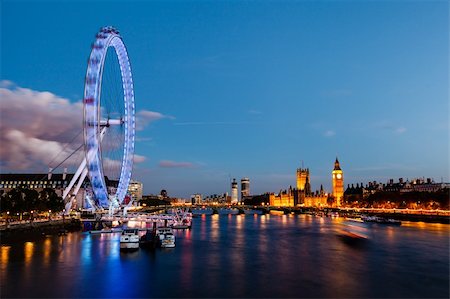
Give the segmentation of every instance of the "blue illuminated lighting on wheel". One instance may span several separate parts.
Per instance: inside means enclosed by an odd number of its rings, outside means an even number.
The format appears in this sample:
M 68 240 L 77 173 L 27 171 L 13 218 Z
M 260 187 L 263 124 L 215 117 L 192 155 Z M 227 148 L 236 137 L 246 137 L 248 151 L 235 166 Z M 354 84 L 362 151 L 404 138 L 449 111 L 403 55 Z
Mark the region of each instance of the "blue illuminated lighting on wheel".
M 99 206 L 106 208 L 110 204 L 109 196 L 115 196 L 118 202 L 122 203 L 127 192 L 131 177 L 133 163 L 135 136 L 135 115 L 134 92 L 132 77 L 131 68 L 126 48 L 121 37 L 116 29 L 110 26 L 104 27 L 97 33 L 95 42 L 93 43 L 86 74 L 83 105 L 84 107 L 84 117 L 83 124 L 84 130 L 85 156 L 87 164 L 88 174 L 91 184 L 93 193 Z M 106 54 L 109 47 L 114 49 L 119 62 L 122 81 L 123 94 L 124 114 L 122 121 L 124 128 L 124 135 L 123 158 L 121 162 L 121 168 L 119 182 L 115 194 L 108 194 L 108 190 L 105 183 L 101 147 L 102 134 L 109 134 L 106 126 L 101 124 L 101 88 L 103 72 Z

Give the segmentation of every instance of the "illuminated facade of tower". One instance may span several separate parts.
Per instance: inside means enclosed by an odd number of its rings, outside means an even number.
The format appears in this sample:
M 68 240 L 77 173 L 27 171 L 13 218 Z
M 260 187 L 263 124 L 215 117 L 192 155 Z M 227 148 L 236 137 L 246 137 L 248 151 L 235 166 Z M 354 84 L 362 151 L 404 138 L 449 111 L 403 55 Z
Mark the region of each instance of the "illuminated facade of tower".
M 234 204 L 238 203 L 238 183 L 237 183 L 235 178 L 233 178 L 233 180 L 231 184 L 231 203 Z
M 306 169 L 298 168 L 297 171 L 297 190 L 304 191 L 307 184 L 308 181 L 309 183 L 309 170 L 307 167 Z
M 343 199 L 344 191 L 344 184 L 343 171 L 341 170 L 339 162 L 337 156 L 334 167 L 334 168 L 332 172 L 332 193 L 337 207 L 340 207 L 342 199 Z
M 243 198 L 250 195 L 250 182 L 249 178 L 242 178 L 241 181 L 241 200 L 245 199 Z

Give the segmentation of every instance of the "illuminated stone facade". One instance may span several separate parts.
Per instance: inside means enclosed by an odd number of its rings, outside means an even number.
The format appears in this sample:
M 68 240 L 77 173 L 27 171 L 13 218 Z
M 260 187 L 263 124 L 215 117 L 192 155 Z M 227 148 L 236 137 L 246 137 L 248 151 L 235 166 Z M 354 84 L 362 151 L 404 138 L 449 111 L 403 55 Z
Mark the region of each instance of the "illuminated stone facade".
M 290 189 L 282 191 L 280 191 L 276 196 L 274 193 L 270 193 L 269 196 L 269 203 L 271 206 L 286 207 L 293 207 L 297 205 L 298 201 L 297 190 L 294 190 L 290 188 Z
M 290 187 L 288 190 L 281 191 L 277 194 L 271 193 L 269 195 L 269 202 L 270 206 L 288 207 L 302 206 L 307 207 L 328 207 L 329 194 L 325 193 L 322 185 L 319 191 L 311 192 L 310 177 L 309 168 L 298 168 L 296 172 L 296 178 L 297 188 L 294 189 Z M 344 192 L 344 183 L 343 172 L 338 161 L 337 157 L 335 163 L 332 173 L 332 189 L 333 187 L 332 195 L 334 199 L 334 206 L 340 207 L 343 200 Z
M 297 190 L 304 191 L 307 186 L 307 182 L 309 182 L 309 170 L 308 168 L 304 169 L 302 168 L 298 168 L 296 174 L 296 176 Z
M 344 193 L 344 181 L 343 172 L 340 167 L 340 164 L 337 157 L 336 159 L 334 168 L 332 172 L 332 194 L 334 199 L 334 203 L 336 207 L 340 207 L 343 199 Z
M 303 205 L 306 207 L 327 207 L 328 205 L 327 200 L 328 202 L 328 196 L 324 194 L 320 194 L 316 195 L 306 196 L 304 199 Z

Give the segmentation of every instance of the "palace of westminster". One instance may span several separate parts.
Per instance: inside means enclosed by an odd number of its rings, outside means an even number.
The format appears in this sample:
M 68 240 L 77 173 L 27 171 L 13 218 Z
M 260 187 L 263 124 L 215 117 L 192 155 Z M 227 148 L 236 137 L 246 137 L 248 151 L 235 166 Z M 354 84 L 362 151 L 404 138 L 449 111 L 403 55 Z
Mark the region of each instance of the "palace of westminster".
M 270 206 L 275 206 L 292 207 L 300 205 L 305 206 L 314 206 L 318 207 L 331 206 L 340 207 L 344 196 L 344 181 L 343 174 L 338 158 L 336 158 L 332 172 L 332 193 L 330 194 L 325 193 L 322 184 L 319 191 L 313 192 L 311 191 L 310 176 L 309 168 L 298 168 L 296 174 L 296 188 L 289 187 L 288 190 L 281 191 L 277 194 L 271 193 L 268 194 L 269 198 L 268 198 Z

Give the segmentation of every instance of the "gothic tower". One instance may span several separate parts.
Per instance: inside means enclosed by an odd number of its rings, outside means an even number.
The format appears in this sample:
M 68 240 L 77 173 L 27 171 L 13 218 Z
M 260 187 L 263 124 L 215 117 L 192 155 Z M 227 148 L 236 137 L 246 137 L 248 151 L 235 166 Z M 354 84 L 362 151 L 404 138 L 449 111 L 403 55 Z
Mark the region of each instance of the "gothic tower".
M 304 191 L 306 186 L 307 182 L 309 182 L 309 170 L 307 167 L 306 169 L 298 168 L 297 171 L 297 190 Z
M 344 192 L 344 184 L 343 171 L 341 170 L 339 162 L 337 157 L 336 156 L 335 166 L 334 164 L 334 169 L 332 172 L 332 193 L 335 200 L 336 206 L 336 207 L 340 207 Z

